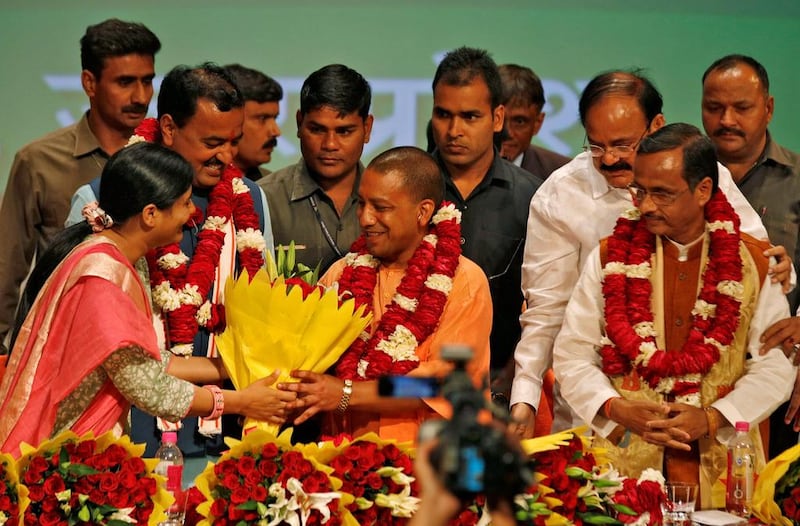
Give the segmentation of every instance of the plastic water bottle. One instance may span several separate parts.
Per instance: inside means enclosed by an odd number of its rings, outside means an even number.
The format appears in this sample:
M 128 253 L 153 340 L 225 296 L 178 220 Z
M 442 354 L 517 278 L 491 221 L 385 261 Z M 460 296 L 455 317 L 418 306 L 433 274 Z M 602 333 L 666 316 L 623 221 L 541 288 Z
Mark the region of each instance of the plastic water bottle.
M 726 496 L 726 510 L 730 513 L 743 517 L 749 517 L 751 513 L 752 497 L 754 482 L 754 458 L 755 452 L 753 443 L 749 435 L 749 422 L 739 422 L 735 423 L 736 435 L 728 447 L 727 456 L 728 462 Z
M 156 473 L 165 477 L 166 481 L 166 490 L 174 497 L 175 501 L 167 511 L 167 521 L 161 522 L 159 526 L 178 526 L 183 524 L 184 514 L 182 499 L 182 477 L 184 460 L 182 453 L 177 445 L 177 433 L 173 431 L 167 431 L 162 433 L 162 442 L 154 457 L 159 461 L 155 469 Z

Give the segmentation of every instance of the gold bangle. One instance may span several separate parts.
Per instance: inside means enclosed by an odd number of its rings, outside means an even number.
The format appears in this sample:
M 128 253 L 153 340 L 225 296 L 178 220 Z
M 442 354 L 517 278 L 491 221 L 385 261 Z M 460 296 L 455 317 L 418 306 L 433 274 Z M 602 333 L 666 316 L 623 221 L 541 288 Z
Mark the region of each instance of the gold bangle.
M 353 389 L 353 381 L 349 379 L 345 379 L 342 391 L 343 394 L 337 407 L 337 411 L 341 413 L 345 412 L 349 405 L 350 399 Z
M 714 439 L 718 431 L 719 425 L 719 421 L 716 412 L 712 406 L 708 406 L 703 408 L 706 417 L 707 423 L 707 433 L 703 438 L 710 439 Z

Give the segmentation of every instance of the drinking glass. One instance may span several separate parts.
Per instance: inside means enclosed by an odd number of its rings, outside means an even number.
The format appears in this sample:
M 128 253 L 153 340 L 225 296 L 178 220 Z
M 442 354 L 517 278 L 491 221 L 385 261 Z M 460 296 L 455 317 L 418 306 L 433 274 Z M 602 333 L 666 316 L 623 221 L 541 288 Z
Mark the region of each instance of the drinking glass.
M 667 483 L 665 487 L 666 495 L 666 500 L 662 506 L 663 518 L 663 522 L 664 526 L 692 526 L 692 515 L 695 509 L 695 504 L 699 487 L 695 484 L 679 483 Z

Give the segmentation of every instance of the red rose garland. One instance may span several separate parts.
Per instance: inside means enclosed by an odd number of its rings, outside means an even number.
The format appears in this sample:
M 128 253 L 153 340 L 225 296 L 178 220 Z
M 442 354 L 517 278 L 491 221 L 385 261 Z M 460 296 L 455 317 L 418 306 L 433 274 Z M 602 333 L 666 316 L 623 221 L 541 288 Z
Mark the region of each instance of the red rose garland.
M 460 233 L 460 212 L 450 203 L 444 203 L 433 219 L 433 235 L 427 235 L 417 248 L 408 265 L 391 303 L 382 317 L 372 336 L 365 330 L 343 355 L 336 368 L 338 377 L 348 379 L 373 379 L 386 374 L 404 375 L 418 366 L 418 359 L 412 351 L 435 330 L 445 306 L 461 252 Z M 377 277 L 378 261 L 367 252 L 363 234 L 353 245 L 347 257 L 348 263 L 339 280 L 339 292 L 352 294 L 357 307 L 363 305 L 371 312 Z
M 232 219 L 237 228 L 237 247 L 240 264 L 252 277 L 264 265 L 263 244 L 258 217 L 249 191 L 241 180 L 242 172 L 231 164 L 224 169 L 221 181 L 210 191 L 205 223 L 200 210 L 196 210 L 190 221 L 191 226 L 203 224 L 191 262 L 182 252 L 178 243 L 165 246 L 148 253 L 147 258 L 155 304 L 165 313 L 170 348 L 176 354 L 191 354 L 193 340 L 201 325 L 211 332 L 219 332 L 225 328 L 224 305 L 208 303 L 206 299 L 213 284 L 225 237 L 224 225 Z M 156 119 L 145 119 L 137 129 L 129 144 L 143 140 L 153 141 L 161 139 Z M 205 304 L 207 312 L 199 312 Z
M 608 243 L 608 261 L 604 268 L 603 292 L 605 300 L 606 333 L 611 342 L 600 349 L 604 373 L 611 375 L 623 375 L 635 370 L 655 391 L 680 397 L 684 402 L 699 406 L 700 375 L 706 374 L 720 358 L 720 351 L 730 344 L 739 324 L 742 274 L 742 261 L 739 251 L 739 219 L 722 192 L 716 192 L 704 209 L 710 238 L 708 262 L 702 276 L 702 286 L 693 310 L 689 336 L 681 349 L 667 350 L 656 348 L 651 305 L 650 261 L 655 247 L 655 237 L 636 213 L 634 217 L 621 216 Z

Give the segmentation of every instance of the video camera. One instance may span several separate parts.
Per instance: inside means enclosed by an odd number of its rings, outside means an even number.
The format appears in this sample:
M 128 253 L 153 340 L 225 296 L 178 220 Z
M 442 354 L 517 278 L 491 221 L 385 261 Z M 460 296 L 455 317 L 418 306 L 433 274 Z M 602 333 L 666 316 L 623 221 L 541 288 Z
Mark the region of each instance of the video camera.
M 480 493 L 485 494 L 490 504 L 499 500 L 513 500 L 514 496 L 522 492 L 532 483 L 533 473 L 528 460 L 520 449 L 510 445 L 502 428 L 481 424 L 478 420 L 478 414 L 483 409 L 493 409 L 473 383 L 465 368 L 473 353 L 469 347 L 450 345 L 442 348 L 441 358 L 455 364 L 454 370 L 443 379 L 400 376 L 383 377 L 379 379 L 379 392 L 381 396 L 425 398 L 441 395 L 451 403 L 453 410 L 452 420 L 432 420 L 424 423 L 420 430 L 420 439 L 438 435 L 439 443 L 431 455 L 431 463 L 439 474 L 448 490 L 462 499 L 468 499 Z

